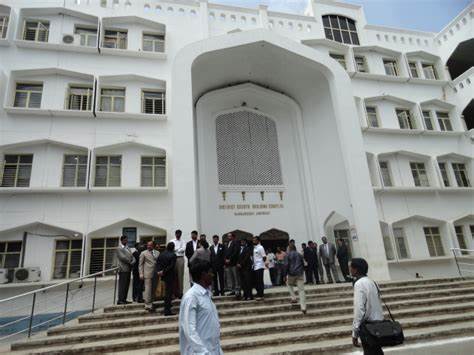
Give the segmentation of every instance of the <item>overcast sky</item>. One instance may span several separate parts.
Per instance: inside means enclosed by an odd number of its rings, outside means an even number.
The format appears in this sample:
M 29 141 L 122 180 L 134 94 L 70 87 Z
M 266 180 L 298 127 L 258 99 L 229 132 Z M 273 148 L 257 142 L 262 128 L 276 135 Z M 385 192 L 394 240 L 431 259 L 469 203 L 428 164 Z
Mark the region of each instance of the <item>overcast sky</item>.
M 369 24 L 437 32 L 452 20 L 455 16 L 472 2 L 472 0 L 344 0 L 342 1 L 363 5 L 366 15 Z M 269 10 L 297 13 L 303 14 L 308 0 L 210 0 L 210 2 L 227 4 L 254 8 L 261 4 L 269 5 Z

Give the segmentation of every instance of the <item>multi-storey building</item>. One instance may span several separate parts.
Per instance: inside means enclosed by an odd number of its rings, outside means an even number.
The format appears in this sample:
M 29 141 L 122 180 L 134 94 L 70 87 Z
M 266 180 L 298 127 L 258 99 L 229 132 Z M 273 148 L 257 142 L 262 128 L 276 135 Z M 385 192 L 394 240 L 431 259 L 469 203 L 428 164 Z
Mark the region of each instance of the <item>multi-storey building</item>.
M 352 254 L 368 258 L 373 276 L 380 279 L 455 275 L 456 269 L 451 248 L 474 248 L 473 86 L 474 5 L 470 5 L 438 34 L 368 25 L 361 6 L 326 0 L 310 1 L 305 16 L 272 12 L 264 6 L 254 9 L 212 4 L 204 0 L 3 0 L 0 9 L 0 268 L 40 267 L 44 281 L 75 277 L 111 267 L 120 234 L 132 241 L 155 239 L 162 243 L 173 238 L 173 231 L 180 227 L 186 237 L 193 228 L 209 235 L 236 231 L 238 235 L 261 234 L 268 248 L 293 238 L 299 243 L 327 237 L 346 239 Z

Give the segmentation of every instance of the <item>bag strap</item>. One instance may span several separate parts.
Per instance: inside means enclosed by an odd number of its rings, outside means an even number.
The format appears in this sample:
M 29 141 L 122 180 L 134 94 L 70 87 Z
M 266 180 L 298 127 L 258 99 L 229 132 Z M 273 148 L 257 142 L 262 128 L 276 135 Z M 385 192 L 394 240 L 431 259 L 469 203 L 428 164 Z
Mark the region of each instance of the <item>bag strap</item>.
M 390 310 L 390 309 L 383 299 L 381 295 L 381 292 L 376 282 L 372 280 L 377 289 L 378 293 L 379 296 L 386 308 L 392 321 L 395 322 L 395 320 Z

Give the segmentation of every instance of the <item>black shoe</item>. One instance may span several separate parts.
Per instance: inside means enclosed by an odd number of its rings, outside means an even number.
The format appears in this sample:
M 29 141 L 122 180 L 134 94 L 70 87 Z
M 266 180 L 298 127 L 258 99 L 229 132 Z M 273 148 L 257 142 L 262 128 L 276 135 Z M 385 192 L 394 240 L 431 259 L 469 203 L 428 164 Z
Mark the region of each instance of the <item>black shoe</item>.
M 130 304 L 133 302 L 129 301 L 126 300 L 125 302 L 124 300 L 124 304 Z
M 174 316 L 175 314 L 176 313 L 170 312 L 164 312 L 164 316 Z
M 119 301 L 118 300 L 117 305 L 122 305 L 127 304 L 123 301 Z
M 144 299 L 141 299 L 136 302 L 138 303 L 144 303 L 145 302 Z

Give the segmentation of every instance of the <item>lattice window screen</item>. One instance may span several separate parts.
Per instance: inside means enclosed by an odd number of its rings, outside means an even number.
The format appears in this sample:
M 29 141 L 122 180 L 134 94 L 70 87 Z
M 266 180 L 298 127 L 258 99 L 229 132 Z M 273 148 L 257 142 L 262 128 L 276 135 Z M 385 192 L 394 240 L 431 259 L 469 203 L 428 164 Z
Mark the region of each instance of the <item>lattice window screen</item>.
M 246 111 L 241 111 L 219 115 L 216 120 L 216 133 L 219 185 L 282 185 L 282 179 L 276 125 L 271 119 L 263 115 Z

